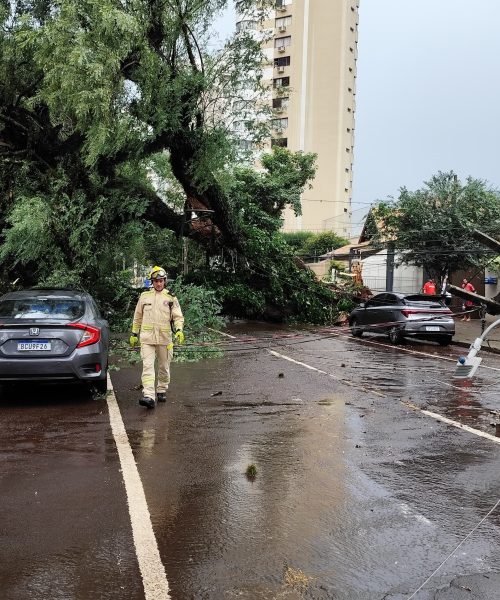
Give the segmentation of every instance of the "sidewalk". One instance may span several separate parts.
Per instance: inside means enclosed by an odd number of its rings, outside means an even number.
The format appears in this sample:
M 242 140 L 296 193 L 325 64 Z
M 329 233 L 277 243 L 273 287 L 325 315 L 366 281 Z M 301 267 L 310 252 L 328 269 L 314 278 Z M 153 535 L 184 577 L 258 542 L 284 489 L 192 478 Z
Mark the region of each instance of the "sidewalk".
M 452 342 L 453 344 L 465 347 L 469 347 L 474 340 L 481 335 L 481 319 L 473 319 L 469 322 L 463 322 L 459 319 L 456 319 L 456 332 Z M 489 350 L 500 353 L 500 325 L 488 334 L 489 344 L 485 341 L 482 347 L 485 350 Z M 496 316 L 486 315 L 486 328 L 492 323 L 500 318 L 500 315 Z

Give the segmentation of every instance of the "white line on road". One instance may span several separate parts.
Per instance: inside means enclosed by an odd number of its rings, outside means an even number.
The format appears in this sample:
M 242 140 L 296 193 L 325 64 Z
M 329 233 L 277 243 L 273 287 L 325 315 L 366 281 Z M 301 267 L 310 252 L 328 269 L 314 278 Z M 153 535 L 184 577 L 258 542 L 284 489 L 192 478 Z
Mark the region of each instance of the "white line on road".
M 400 402 L 406 407 L 453 426 L 483 438 L 490 440 L 497 444 L 500 444 L 500 439 L 492 435 L 462 424 L 430 411 L 421 409 L 417 406 L 406 402 Z M 338 378 L 327 372 L 272 350 L 267 349 L 267 352 L 274 356 L 278 357 L 308 369 L 330 377 L 341 383 L 362 389 L 369 393 L 377 395 L 381 397 L 386 397 L 388 396 L 371 389 L 356 385 L 344 379 Z M 422 354 L 434 358 L 446 358 L 420 352 L 414 352 L 417 354 Z M 227 337 L 234 338 L 235 336 L 218 331 L 217 332 Z M 375 342 L 371 342 L 378 345 L 382 345 Z
M 379 347 L 387 348 L 404 352 L 418 356 L 422 356 L 447 361 L 456 364 L 457 360 L 453 358 L 407 348 L 387 344 L 373 340 L 365 339 L 367 338 L 361 340 L 353 338 L 347 335 L 340 333 L 332 333 L 333 336 L 344 339 L 353 343 L 360 344 L 370 344 Z M 500 371 L 500 368 L 493 367 L 481 364 L 479 368 L 496 371 Z
M 421 413 L 440 421 L 466 431 L 473 434 L 487 439 L 497 444 L 500 444 L 500 438 L 494 436 L 485 432 L 470 427 L 433 412 L 426 410 L 422 409 L 418 409 Z
M 135 547 L 143 583 L 146 600 L 170 600 L 169 589 L 164 566 L 161 560 L 141 480 L 113 389 L 111 380 L 108 374 L 108 388 L 107 401 L 112 432 L 117 448 L 126 492 L 133 537 Z

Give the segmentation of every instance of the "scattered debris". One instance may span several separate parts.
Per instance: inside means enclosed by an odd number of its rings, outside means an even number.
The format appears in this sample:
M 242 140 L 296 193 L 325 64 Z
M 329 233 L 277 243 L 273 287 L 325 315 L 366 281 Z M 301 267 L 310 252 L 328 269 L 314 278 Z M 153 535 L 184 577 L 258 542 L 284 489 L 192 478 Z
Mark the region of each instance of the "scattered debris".
M 278 378 L 284 378 L 284 373 L 280 372 L 278 375 Z
M 341 366 L 341 368 L 345 368 L 346 367 L 345 363 L 342 363 Z
M 285 585 L 297 590 L 304 591 L 308 584 L 312 577 L 308 577 L 304 572 L 299 569 L 294 569 L 290 567 L 286 567 L 284 572 L 283 579 Z
M 213 393 L 212 392 L 211 397 L 218 396 L 222 395 L 222 391 L 218 391 Z
M 245 473 L 248 479 L 252 480 L 256 478 L 257 472 L 257 468 L 255 464 L 251 464 L 247 466 L 246 473 Z

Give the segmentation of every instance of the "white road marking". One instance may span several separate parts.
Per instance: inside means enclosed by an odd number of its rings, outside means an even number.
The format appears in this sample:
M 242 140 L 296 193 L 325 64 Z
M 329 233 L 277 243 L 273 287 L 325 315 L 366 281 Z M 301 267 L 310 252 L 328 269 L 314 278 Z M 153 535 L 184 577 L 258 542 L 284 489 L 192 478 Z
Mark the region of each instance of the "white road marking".
M 453 426 L 478 436 L 489 440 L 500 445 L 500 438 L 462 424 L 430 411 L 421 409 L 417 406 L 406 402 L 400 402 L 406 407 Z M 371 389 L 360 386 L 346 380 L 338 378 L 327 372 L 272 350 L 266 349 L 266 351 L 272 355 L 283 359 L 308 369 L 314 371 L 332 378 L 339 382 L 353 387 L 360 388 L 369 393 L 377 395 L 381 397 L 388 397 L 387 394 L 383 394 Z M 401 348 L 401 350 L 434 358 L 442 358 L 446 360 L 453 360 L 453 359 Z M 235 336 L 218 331 L 217 332 L 227 337 L 234 338 Z M 386 345 L 375 342 L 370 342 L 377 345 L 384 346 Z M 500 370 L 490 367 L 484 367 L 496 370 Z M 393 348 L 395 346 L 387 346 Z
M 143 583 L 146 600 L 170 600 L 168 583 L 164 566 L 161 560 L 141 480 L 114 392 L 111 380 L 108 374 L 108 386 L 107 401 L 112 432 L 117 448 L 125 486 L 135 548 Z
M 455 363 L 456 365 L 457 360 L 453 358 L 429 353 L 392 345 L 367 339 L 354 339 L 347 335 L 340 333 L 332 333 L 333 336 L 345 339 L 351 342 L 365 344 L 369 344 L 381 347 L 393 349 L 411 354 L 423 356 L 446 361 Z M 479 368 L 487 369 L 495 371 L 500 371 L 500 368 L 493 367 L 481 364 Z
M 427 410 L 419 409 L 421 413 L 440 421 L 473 434 L 482 437 L 491 441 L 497 444 L 500 444 L 500 438 L 494 436 L 485 432 L 478 430 L 445 417 Z

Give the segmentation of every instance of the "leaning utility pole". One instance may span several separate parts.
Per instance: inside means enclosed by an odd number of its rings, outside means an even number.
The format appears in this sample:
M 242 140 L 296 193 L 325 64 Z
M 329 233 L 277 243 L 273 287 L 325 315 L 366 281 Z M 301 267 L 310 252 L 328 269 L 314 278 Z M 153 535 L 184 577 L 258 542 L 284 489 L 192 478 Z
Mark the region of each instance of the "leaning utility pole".
M 500 314 L 500 294 L 493 299 L 487 299 L 484 297 L 457 287 L 450 284 L 447 289 L 452 294 L 466 300 L 471 300 L 485 306 L 488 313 L 492 315 L 496 315 Z M 473 238 L 488 248 L 496 252 L 500 255 L 500 242 L 478 230 L 473 230 L 471 234 Z

